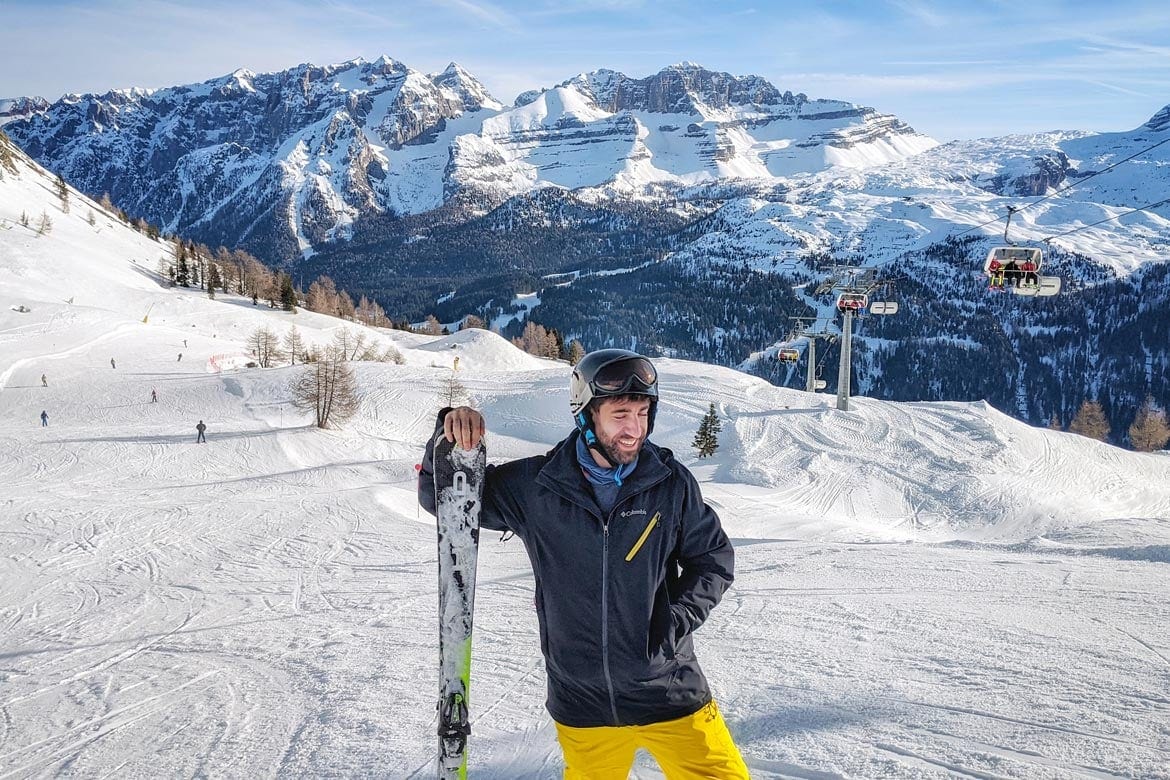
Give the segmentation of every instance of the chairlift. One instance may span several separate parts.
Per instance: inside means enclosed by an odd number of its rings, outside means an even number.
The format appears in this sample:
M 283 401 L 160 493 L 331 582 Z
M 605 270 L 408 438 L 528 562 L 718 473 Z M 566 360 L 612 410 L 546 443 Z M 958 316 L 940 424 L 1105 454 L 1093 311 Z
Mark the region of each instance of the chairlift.
M 989 279 L 989 289 L 1000 291 L 1009 290 L 1019 295 L 1047 297 L 1058 294 L 1061 288 L 1061 281 L 1059 277 L 1044 276 L 1040 274 L 1043 264 L 1043 251 L 1037 247 L 997 246 L 989 251 L 984 264 L 984 273 Z
M 844 292 L 839 295 L 836 304 L 838 310 L 842 312 L 851 311 L 857 313 L 867 308 L 868 304 L 868 295 L 864 293 Z
M 897 314 L 899 307 L 899 303 L 892 301 L 876 301 L 870 304 L 869 309 L 870 313 L 876 315 L 888 315 Z
M 1008 236 L 1011 220 L 1015 212 L 1021 210 L 1009 205 L 1004 235 L 1005 246 L 997 246 L 990 249 L 984 264 L 984 272 L 990 280 L 989 289 L 1000 291 L 1008 289 L 1017 294 L 1028 296 L 1051 296 L 1059 293 L 1061 286 L 1060 277 L 1046 277 L 1039 275 L 1043 265 L 1043 251 L 1036 247 L 1024 247 L 1012 245 Z
M 799 350 L 791 348 L 785 348 L 779 350 L 777 357 L 781 362 L 790 363 L 799 362 L 800 354 Z

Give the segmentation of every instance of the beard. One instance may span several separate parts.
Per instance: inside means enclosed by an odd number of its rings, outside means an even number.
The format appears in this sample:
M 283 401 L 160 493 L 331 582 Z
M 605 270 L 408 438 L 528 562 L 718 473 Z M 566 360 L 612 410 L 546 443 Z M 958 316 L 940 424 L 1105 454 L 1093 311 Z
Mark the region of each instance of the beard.
M 639 437 L 632 448 L 625 448 L 618 445 L 619 435 L 607 436 L 599 433 L 598 440 L 604 454 L 609 461 L 616 466 L 625 465 L 631 463 L 637 458 L 646 439 L 645 435 Z

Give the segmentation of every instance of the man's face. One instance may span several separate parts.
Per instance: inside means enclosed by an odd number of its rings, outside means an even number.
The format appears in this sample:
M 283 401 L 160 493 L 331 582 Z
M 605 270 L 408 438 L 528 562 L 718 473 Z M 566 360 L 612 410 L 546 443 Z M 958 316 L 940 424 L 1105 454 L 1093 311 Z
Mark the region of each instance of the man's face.
M 594 412 L 594 428 L 600 442 L 608 453 L 618 464 L 623 465 L 633 462 L 637 456 L 647 435 L 649 419 L 650 401 L 647 397 L 634 397 L 632 398 L 606 399 L 600 401 Z

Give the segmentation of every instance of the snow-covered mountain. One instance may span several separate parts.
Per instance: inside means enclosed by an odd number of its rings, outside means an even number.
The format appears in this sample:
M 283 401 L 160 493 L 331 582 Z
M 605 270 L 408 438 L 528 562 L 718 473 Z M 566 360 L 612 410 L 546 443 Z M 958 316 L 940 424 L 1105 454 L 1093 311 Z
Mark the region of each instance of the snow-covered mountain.
M 456 64 L 430 77 L 384 56 L 373 63 L 359 60 L 323 67 L 304 65 L 279 73 L 255 74 L 244 69 L 203 83 L 158 90 L 115 90 L 102 95 L 68 95 L 26 119 L 10 121 L 4 128 L 30 155 L 90 194 L 108 193 L 122 207 L 173 232 L 234 246 L 256 239 L 277 256 L 294 255 L 326 241 L 347 236 L 352 220 L 361 215 L 439 205 L 443 189 L 442 174 L 448 155 L 441 139 L 477 114 L 493 112 L 501 107 L 474 78 Z
M 440 338 L 366 328 L 315 313 L 269 310 L 237 296 L 208 297 L 167 285 L 154 269 L 170 247 L 132 230 L 73 190 L 65 214 L 51 176 L 16 152 L 0 159 L 0 768 L 5 776 L 174 776 L 421 777 L 433 761 L 437 652 L 434 526 L 415 504 L 415 467 L 459 357 L 458 379 L 487 416 L 493 461 L 541 453 L 568 431 L 566 365 L 527 356 L 493 333 L 475 329 Z M 895 403 L 861 398 L 844 414 L 825 396 L 781 388 L 725 367 L 660 358 L 663 398 L 654 437 L 691 467 L 736 545 L 736 582 L 696 636 L 697 652 L 754 778 L 939 777 L 1164 777 L 1170 747 L 1165 584 L 1170 552 L 1170 453 L 1136 454 L 1066 433 L 1029 427 L 981 403 Z M 520 543 L 489 536 L 481 546 L 472 688 L 471 775 L 488 780 L 552 780 L 563 772 L 553 726 L 547 715 L 529 565 Z M 299 368 L 242 369 L 246 335 L 259 326 L 299 329 L 310 344 L 324 342 L 345 325 L 401 350 L 404 364 L 355 363 L 366 402 L 346 428 L 321 432 L 289 404 L 289 385 Z M 725 423 L 715 457 L 698 461 L 689 442 L 712 402 Z M 632 777 L 662 777 L 644 755 Z M 208 444 L 194 445 L 194 424 L 208 424 Z
M 25 119 L 48 109 L 50 104 L 42 97 L 21 97 L 20 98 L 8 99 L 0 98 L 0 126 L 18 119 Z
M 309 253 L 326 242 L 350 236 L 353 220 L 381 213 L 410 214 L 432 210 L 454 199 L 476 214 L 537 187 L 604 187 L 632 195 L 653 184 L 681 184 L 745 177 L 770 179 L 834 168 L 858 168 L 903 158 L 935 145 L 896 118 L 845 103 L 783 93 L 759 77 L 735 77 L 686 63 L 640 80 L 610 70 L 583 74 L 552 89 L 523 95 L 514 108 L 504 108 L 466 71 L 454 63 L 441 74 L 424 75 L 386 57 L 370 64 L 362 60 L 323 67 L 304 65 L 276 74 L 241 71 L 203 83 L 155 91 L 119 90 L 100 95 L 71 95 L 9 122 L 6 130 L 30 155 L 89 194 L 109 193 L 116 204 L 173 232 L 231 246 L 244 244 L 275 261 Z
M 610 191 L 636 193 L 651 184 L 682 184 L 741 178 L 770 180 L 838 168 L 862 168 L 908 157 L 935 144 L 896 118 L 840 101 L 814 100 L 784 92 L 757 76 L 736 77 L 684 62 L 639 80 L 608 69 L 582 74 L 551 89 L 520 95 L 517 106 L 485 121 L 479 134 L 460 137 L 453 149 L 453 179 L 462 184 L 477 183 L 482 191 L 494 183 L 507 197 L 546 183 L 571 189 L 609 185 Z

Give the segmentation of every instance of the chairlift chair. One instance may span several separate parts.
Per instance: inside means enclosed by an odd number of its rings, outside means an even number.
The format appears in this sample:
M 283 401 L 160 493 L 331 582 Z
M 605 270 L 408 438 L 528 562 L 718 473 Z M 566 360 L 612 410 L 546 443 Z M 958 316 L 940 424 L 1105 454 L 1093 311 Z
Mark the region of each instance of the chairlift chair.
M 840 312 L 851 311 L 857 313 L 867 308 L 868 304 L 868 295 L 864 293 L 843 292 L 839 295 L 836 305 Z
M 1018 295 L 1047 297 L 1058 294 L 1061 288 L 1061 278 L 1039 275 L 1043 265 L 1043 251 L 1037 247 L 997 246 L 989 251 L 984 264 L 984 272 L 991 282 L 991 289 L 1010 290 Z
M 789 348 L 779 349 L 777 358 L 782 362 L 789 363 L 799 362 L 800 353 L 797 349 Z

